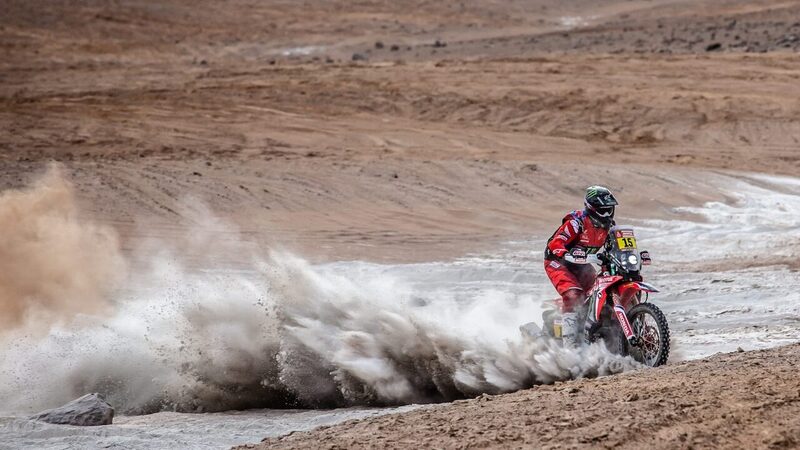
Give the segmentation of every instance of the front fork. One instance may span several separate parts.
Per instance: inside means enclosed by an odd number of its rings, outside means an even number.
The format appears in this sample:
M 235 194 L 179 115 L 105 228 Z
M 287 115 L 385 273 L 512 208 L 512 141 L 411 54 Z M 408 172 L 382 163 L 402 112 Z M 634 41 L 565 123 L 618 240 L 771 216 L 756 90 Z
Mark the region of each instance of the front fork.
M 634 334 L 630 323 L 627 317 L 625 310 L 621 304 L 615 302 L 614 308 L 614 312 L 622 328 L 626 338 L 630 343 L 633 340 Z

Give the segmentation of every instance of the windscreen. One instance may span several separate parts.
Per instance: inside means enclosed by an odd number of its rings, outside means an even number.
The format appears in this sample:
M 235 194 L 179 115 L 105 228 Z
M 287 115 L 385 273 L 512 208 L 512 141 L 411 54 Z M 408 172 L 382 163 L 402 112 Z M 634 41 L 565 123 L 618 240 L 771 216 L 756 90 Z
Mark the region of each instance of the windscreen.
M 622 270 L 629 272 L 638 271 L 641 266 L 641 262 L 637 252 L 637 244 L 635 235 L 632 228 L 619 228 L 615 227 L 610 230 L 609 238 L 611 245 L 611 256 Z

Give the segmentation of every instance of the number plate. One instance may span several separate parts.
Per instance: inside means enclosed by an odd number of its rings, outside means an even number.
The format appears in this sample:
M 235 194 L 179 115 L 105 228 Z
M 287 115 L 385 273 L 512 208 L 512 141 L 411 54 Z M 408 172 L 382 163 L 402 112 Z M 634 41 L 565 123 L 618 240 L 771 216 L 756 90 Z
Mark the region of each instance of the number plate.
M 637 248 L 636 241 L 636 237 L 618 237 L 617 242 L 619 249 L 624 250 L 635 249 Z

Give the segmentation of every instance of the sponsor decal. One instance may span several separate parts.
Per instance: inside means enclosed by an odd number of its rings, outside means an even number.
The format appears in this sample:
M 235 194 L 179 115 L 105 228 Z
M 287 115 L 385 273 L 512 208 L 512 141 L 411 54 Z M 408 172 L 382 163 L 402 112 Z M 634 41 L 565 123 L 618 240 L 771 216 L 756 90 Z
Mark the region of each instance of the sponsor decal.
M 552 260 L 554 261 L 550 261 L 549 266 L 555 269 L 559 269 L 561 266 L 561 264 L 556 261 Z
M 633 335 L 629 322 L 627 318 L 624 309 L 618 305 L 614 307 L 616 315 L 626 337 L 627 339 Z

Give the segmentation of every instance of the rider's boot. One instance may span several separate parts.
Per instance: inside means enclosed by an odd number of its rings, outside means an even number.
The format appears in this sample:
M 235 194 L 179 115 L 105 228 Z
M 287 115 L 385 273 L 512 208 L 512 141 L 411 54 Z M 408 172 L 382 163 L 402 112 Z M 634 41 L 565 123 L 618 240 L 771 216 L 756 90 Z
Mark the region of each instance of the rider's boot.
M 578 316 L 574 308 L 578 308 L 582 305 L 585 298 L 583 291 L 576 289 L 572 289 L 562 293 L 562 329 L 561 333 L 562 337 L 562 342 L 565 346 L 576 347 L 582 343 L 583 339 L 580 335 Z
M 577 313 L 572 312 L 562 313 L 562 341 L 565 346 L 573 347 L 577 347 L 580 342 L 578 332 L 578 320 Z
M 584 342 L 588 345 L 595 341 L 596 337 L 595 335 L 599 330 L 600 326 L 599 322 L 595 321 L 593 317 L 587 317 L 584 328 Z

